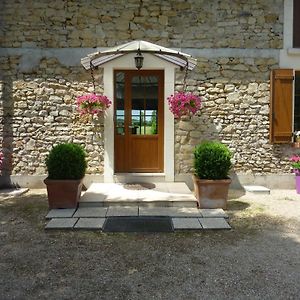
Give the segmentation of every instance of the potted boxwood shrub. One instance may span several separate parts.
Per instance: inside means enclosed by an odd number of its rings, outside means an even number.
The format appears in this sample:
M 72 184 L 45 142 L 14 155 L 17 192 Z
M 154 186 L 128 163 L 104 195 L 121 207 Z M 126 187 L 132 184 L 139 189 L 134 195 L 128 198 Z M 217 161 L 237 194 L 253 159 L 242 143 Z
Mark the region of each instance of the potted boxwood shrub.
M 193 176 L 195 196 L 198 200 L 200 208 L 221 208 L 226 209 L 227 205 L 228 191 L 231 180 L 228 176 L 231 165 L 231 160 L 232 154 L 226 145 L 216 141 L 205 141 L 195 147 L 194 154 L 194 161 L 195 175 Z
M 48 176 L 44 181 L 47 187 L 49 208 L 75 208 L 81 195 L 82 183 L 85 173 L 87 165 L 85 157 L 86 157 L 84 149 L 79 145 L 71 143 L 63 143 L 53 147 L 46 160 L 46 165 L 48 172 Z

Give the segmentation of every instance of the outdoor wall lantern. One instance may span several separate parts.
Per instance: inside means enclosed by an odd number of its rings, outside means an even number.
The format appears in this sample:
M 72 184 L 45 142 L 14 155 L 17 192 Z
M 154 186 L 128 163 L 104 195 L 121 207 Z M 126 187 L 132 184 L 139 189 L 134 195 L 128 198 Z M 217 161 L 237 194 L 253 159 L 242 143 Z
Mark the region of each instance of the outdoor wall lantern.
M 143 66 L 143 62 L 144 58 L 139 48 L 135 57 L 134 56 L 135 61 L 135 65 L 138 70 L 140 70 Z

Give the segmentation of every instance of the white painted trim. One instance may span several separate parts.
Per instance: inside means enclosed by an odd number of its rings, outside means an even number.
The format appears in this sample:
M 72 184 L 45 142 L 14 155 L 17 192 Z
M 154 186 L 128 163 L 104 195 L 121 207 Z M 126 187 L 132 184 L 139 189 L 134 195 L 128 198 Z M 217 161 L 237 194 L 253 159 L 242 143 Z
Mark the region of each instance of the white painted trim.
M 113 119 L 114 105 L 114 101 L 112 101 L 111 107 L 107 110 L 107 114 L 104 121 L 104 182 L 113 182 L 114 168 L 114 124 Z M 104 88 L 104 93 L 109 99 L 113 100 L 114 92 L 114 91 L 113 68 L 104 68 L 103 80 Z
M 300 70 L 300 49 L 294 48 L 293 47 L 293 1 L 295 0 L 285 0 L 284 3 L 284 18 L 283 41 L 283 45 L 284 47 L 280 52 L 279 64 L 280 68 L 290 68 L 298 70 Z
M 175 83 L 175 71 L 177 67 L 173 64 L 163 60 L 151 54 L 144 54 L 144 64 L 143 69 L 148 70 L 164 70 L 164 166 L 165 180 L 173 182 L 174 180 L 174 117 L 168 108 L 167 99 L 168 96 L 174 93 Z M 113 105 L 108 109 L 104 124 L 104 182 L 114 182 L 114 125 L 113 118 L 114 106 Z M 112 100 L 114 95 L 114 80 L 113 75 L 115 69 L 121 70 L 122 69 L 136 69 L 134 63 L 134 58 L 135 54 L 129 54 L 118 58 L 103 65 L 104 72 L 103 76 L 104 90 L 105 95 Z

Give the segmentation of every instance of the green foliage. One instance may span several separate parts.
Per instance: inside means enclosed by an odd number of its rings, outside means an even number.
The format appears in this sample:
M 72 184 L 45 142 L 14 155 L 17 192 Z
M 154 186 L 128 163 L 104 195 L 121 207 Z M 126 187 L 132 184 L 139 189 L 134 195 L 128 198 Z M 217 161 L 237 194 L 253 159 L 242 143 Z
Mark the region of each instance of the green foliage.
M 195 147 L 194 154 L 194 162 L 195 174 L 201 179 L 208 179 L 212 180 L 221 179 L 227 179 L 229 171 L 231 167 L 231 162 L 230 160 L 232 155 L 230 151 L 226 146 L 219 142 L 213 141 L 205 141 Z
M 84 177 L 87 165 L 85 157 L 86 155 L 84 149 L 79 145 L 71 143 L 64 143 L 53 147 L 48 156 L 46 160 L 46 164 L 48 171 L 48 179 L 69 179 L 73 180 L 80 179 Z

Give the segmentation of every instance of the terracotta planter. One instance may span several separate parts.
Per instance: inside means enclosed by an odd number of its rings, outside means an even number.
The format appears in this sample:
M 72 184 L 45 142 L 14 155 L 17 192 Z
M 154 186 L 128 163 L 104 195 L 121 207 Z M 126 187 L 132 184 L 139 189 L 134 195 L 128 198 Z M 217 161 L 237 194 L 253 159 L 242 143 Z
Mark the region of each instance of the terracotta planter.
M 218 208 L 227 209 L 227 203 L 229 186 L 231 182 L 231 179 L 217 180 L 207 180 L 199 179 L 197 176 L 193 175 L 194 187 L 194 192 L 197 199 L 199 203 L 200 208 Z
M 44 181 L 47 187 L 49 209 L 60 208 L 76 208 L 79 199 L 81 194 L 83 179 L 77 180 L 53 180 L 46 178 Z

